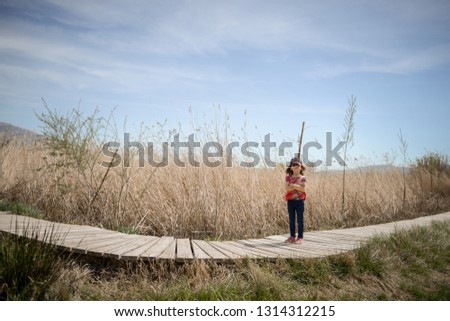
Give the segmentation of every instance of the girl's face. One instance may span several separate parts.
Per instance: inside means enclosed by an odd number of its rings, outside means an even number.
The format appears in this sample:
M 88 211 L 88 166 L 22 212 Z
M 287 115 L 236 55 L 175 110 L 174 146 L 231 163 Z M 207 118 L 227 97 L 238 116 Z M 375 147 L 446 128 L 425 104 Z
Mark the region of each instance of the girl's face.
M 297 164 L 296 164 L 291 167 L 291 168 L 294 174 L 299 174 L 301 170 L 301 166 Z

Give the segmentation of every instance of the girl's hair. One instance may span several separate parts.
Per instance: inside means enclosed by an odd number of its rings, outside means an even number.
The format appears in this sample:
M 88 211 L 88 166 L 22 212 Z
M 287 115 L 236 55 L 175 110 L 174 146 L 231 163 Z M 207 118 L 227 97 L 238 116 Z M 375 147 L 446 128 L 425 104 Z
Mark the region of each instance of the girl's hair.
M 303 164 L 298 158 L 292 158 L 289 164 L 289 166 L 286 170 L 286 174 L 289 174 L 287 175 L 292 176 L 293 174 L 292 167 L 294 163 L 299 163 L 301 168 L 300 173 L 302 175 L 304 175 L 305 166 Z

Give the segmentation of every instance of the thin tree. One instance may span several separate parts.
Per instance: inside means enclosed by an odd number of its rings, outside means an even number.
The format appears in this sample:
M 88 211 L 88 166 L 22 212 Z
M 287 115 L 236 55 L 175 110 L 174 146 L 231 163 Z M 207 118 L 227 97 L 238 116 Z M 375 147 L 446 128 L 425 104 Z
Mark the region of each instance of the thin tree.
M 301 155 L 302 143 L 304 131 L 305 123 L 303 120 L 302 125 L 302 127 L 301 132 L 299 138 L 299 143 L 298 152 L 296 156 L 297 156 L 297 158 L 301 160 Z
M 348 102 L 348 106 L 346 110 L 346 115 L 344 121 L 344 132 L 341 137 L 341 140 L 346 142 L 344 146 L 344 156 L 343 158 L 344 162 L 343 166 L 342 201 L 342 206 L 341 210 L 342 214 L 344 213 L 345 203 L 345 185 L 347 161 L 347 153 L 350 148 L 354 145 L 354 138 L 355 120 L 356 110 L 357 112 L 356 98 L 352 95 Z

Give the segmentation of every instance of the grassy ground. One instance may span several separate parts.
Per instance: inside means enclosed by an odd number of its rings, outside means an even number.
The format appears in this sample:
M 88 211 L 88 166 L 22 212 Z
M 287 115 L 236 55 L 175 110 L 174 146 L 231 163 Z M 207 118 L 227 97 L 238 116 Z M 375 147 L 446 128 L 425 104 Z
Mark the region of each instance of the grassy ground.
M 375 238 L 361 248 L 352 252 L 320 259 L 293 260 L 285 259 L 274 262 L 247 260 L 239 260 L 230 265 L 199 262 L 181 265 L 159 262 L 126 265 L 115 261 L 85 261 L 81 258 L 66 258 L 50 246 L 39 247 L 34 241 L 23 241 L 7 235 L 1 235 L 0 258 L 0 298 L 11 300 L 45 299 L 50 300 L 333 300 L 450 300 L 450 222 L 394 233 L 390 236 Z M 21 271 L 20 275 L 10 272 L 15 270 Z

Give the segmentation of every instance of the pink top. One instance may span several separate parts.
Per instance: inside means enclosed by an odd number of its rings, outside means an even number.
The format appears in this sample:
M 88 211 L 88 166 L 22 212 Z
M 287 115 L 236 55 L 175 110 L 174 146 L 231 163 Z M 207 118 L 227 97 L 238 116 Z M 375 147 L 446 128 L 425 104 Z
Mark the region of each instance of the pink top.
M 286 201 L 291 200 L 305 200 L 306 198 L 306 193 L 295 190 L 293 190 L 287 192 L 285 198 Z M 286 175 L 285 181 L 289 183 L 290 184 L 295 184 L 299 185 L 304 186 L 307 181 L 307 180 L 306 176 L 299 176 L 295 177 L 290 175 Z

